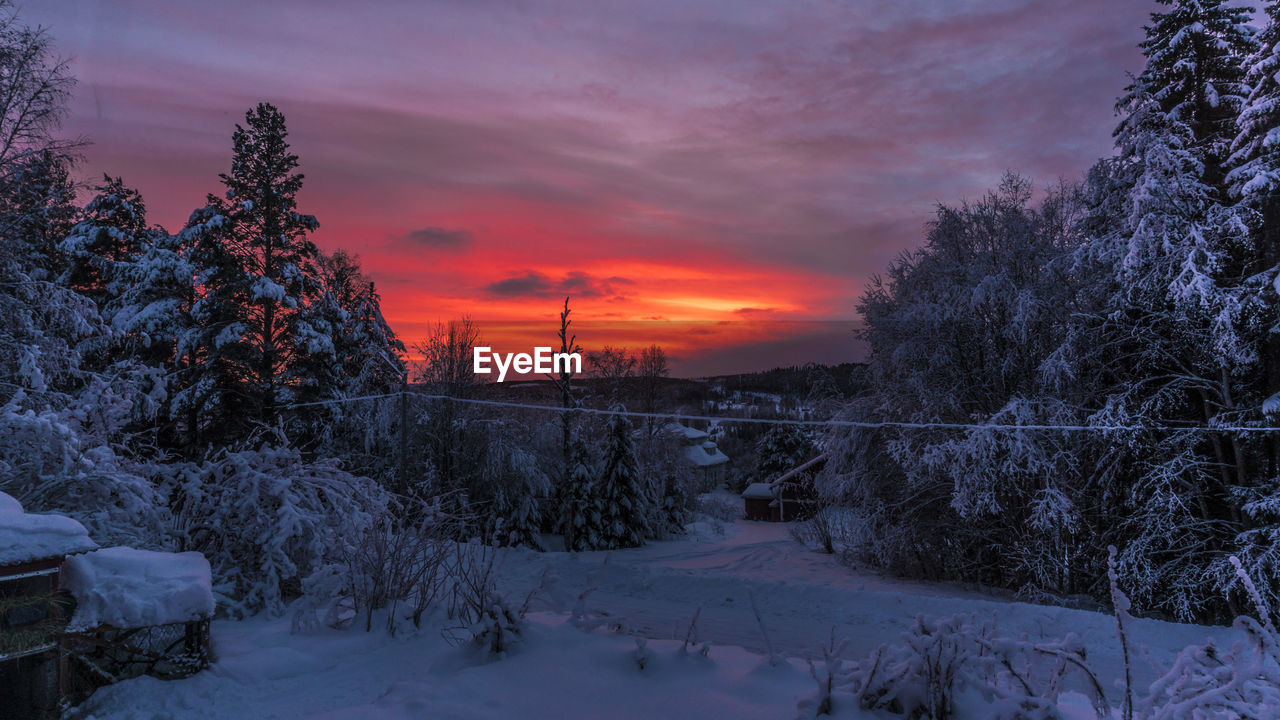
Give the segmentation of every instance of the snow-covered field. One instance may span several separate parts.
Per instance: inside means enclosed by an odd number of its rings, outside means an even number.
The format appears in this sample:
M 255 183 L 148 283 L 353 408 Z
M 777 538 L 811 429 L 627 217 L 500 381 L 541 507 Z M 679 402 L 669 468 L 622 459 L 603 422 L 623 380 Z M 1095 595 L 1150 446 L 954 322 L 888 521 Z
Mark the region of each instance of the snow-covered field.
M 193 678 L 168 683 L 143 677 L 101 690 L 82 708 L 82 716 L 98 718 L 540 718 L 795 718 L 799 701 L 815 694 L 807 663 L 832 636 L 847 641 L 846 657 L 861 658 L 882 643 L 897 641 L 918 613 L 937 617 L 970 612 L 993 618 L 1003 635 L 1056 639 L 1074 631 L 1089 647 L 1089 659 L 1106 683 L 1120 675 L 1120 652 L 1111 615 L 1011 602 L 964 590 L 885 579 L 852 571 L 792 540 L 787 525 L 741 522 L 722 527 L 700 522 L 686 538 L 613 553 L 537 553 L 516 549 L 503 555 L 500 587 L 513 604 L 520 605 L 533 587 L 550 585 L 561 600 L 536 604 L 522 645 L 503 659 L 483 658 L 470 646 L 453 647 L 438 630 L 443 618 L 415 634 L 392 638 L 377 626 L 373 632 L 322 630 L 292 635 L 290 618 L 214 622 L 215 665 Z M 1213 637 L 1229 640 L 1232 630 L 1138 620 L 1133 631 L 1136 641 L 1149 649 L 1151 659 L 1166 664 L 1180 648 Z M 568 611 L 579 594 L 592 587 L 585 608 L 610 620 L 590 634 L 568 623 Z M 698 639 L 711 644 L 708 656 L 680 652 L 692 618 L 699 607 Z M 786 664 L 770 665 L 765 658 L 765 641 L 751 608 L 753 596 L 776 650 L 788 657 Z M 636 639 L 626 633 L 647 637 L 645 669 L 638 667 Z M 1070 717 L 1092 717 L 1082 699 Z M 861 716 L 846 705 L 838 715 Z

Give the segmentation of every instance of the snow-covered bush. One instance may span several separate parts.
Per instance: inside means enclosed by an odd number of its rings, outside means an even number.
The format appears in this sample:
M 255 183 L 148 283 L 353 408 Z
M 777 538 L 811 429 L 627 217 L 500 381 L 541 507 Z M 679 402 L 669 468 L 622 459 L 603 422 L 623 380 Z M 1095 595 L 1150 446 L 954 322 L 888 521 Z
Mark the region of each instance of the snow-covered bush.
M 1134 700 L 1131 684 L 1126 687 L 1126 704 L 1136 710 L 1135 716 L 1144 720 L 1198 720 L 1202 718 L 1269 718 L 1280 712 L 1280 638 L 1270 616 L 1270 609 L 1240 561 L 1233 556 L 1230 560 L 1239 581 L 1262 619 L 1258 621 L 1248 616 L 1237 617 L 1232 625 L 1242 637 L 1227 650 L 1219 649 L 1211 642 L 1203 646 L 1189 646 L 1178 655 L 1170 668 L 1162 670 L 1160 678 L 1149 686 L 1145 695 Z M 1118 625 L 1124 646 L 1128 650 L 1125 628 L 1128 600 L 1113 584 L 1113 592 L 1116 596 Z
M 937 720 L 968 717 L 984 717 L 1027 720 L 1047 720 L 1060 718 L 1057 708 L 1059 695 L 1070 686 L 1088 693 L 1100 717 L 1110 714 L 1098 678 L 1085 662 L 1086 649 L 1073 634 L 1060 641 L 1035 642 L 999 636 L 994 620 L 964 614 L 934 619 L 919 617 L 897 644 L 882 645 L 867 658 L 846 665 L 838 659 L 838 647 L 826 648 L 826 662 L 812 671 L 819 686 L 817 694 L 801 703 L 802 715 L 810 717 L 837 712 L 843 703 L 907 718 Z
M 314 599 L 323 606 L 334 598 L 347 599 L 352 610 L 364 614 L 365 631 L 371 630 L 374 610 L 389 608 L 388 631 L 395 635 L 398 607 L 405 606 L 414 627 L 420 627 L 423 615 L 440 596 L 454 568 L 454 539 L 458 532 L 459 520 L 443 512 L 439 500 L 429 501 L 417 498 L 403 498 L 371 519 L 353 543 L 346 546 L 336 569 L 341 582 L 327 595 L 322 592 Z M 326 567 L 319 571 L 318 582 L 336 568 Z
M 743 517 L 743 504 L 741 498 L 725 493 L 719 492 L 699 493 L 694 502 L 694 509 L 696 513 L 706 516 L 721 522 L 732 523 Z
M 201 550 L 211 562 L 221 604 L 235 616 L 262 610 L 276 615 L 283 611 L 286 600 L 301 593 L 302 580 L 318 569 L 349 556 L 369 528 L 388 511 L 392 498 L 372 480 L 348 474 L 333 460 L 305 461 L 297 449 L 276 445 L 263 445 L 260 449 L 220 453 L 196 468 L 175 489 L 175 520 L 182 550 Z
M 482 650 L 485 654 L 500 658 L 518 646 L 522 638 L 524 623 L 523 613 L 528 605 L 518 611 L 512 608 L 496 589 L 497 554 L 492 546 L 475 542 L 455 543 L 447 584 L 449 616 L 461 624 L 446 630 L 446 636 L 456 642 L 466 642 Z
M 472 644 L 482 650 L 485 654 L 498 658 L 504 657 L 521 644 L 524 621 L 507 603 L 501 595 L 494 592 L 488 596 L 487 601 L 478 614 L 475 621 L 468 628 Z
M 99 544 L 128 544 L 138 547 L 162 549 L 168 545 L 169 520 L 163 497 L 147 477 L 151 469 L 120 457 L 98 437 L 84 435 L 80 430 L 86 417 L 77 418 L 75 413 L 47 408 L 37 409 L 23 408 L 25 398 L 19 394 L 0 408 L 0 490 L 13 496 L 34 512 L 58 511 L 80 520 Z

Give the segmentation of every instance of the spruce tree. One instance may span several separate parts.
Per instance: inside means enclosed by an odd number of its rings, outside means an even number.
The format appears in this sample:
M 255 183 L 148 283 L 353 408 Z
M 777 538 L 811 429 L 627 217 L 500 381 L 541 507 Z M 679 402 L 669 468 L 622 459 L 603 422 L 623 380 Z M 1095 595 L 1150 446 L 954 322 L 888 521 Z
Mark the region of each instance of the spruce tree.
M 1245 80 L 1245 61 L 1257 47 L 1248 24 L 1249 9 L 1230 5 L 1223 0 L 1158 0 L 1171 8 L 1166 12 L 1151 13 L 1152 24 L 1145 28 L 1147 37 L 1140 45 L 1147 59 L 1147 64 L 1119 105 L 1127 109 L 1150 98 L 1172 119 L 1186 125 L 1192 134 L 1192 150 L 1203 165 L 1203 181 L 1211 187 L 1217 187 L 1223 180 L 1222 164 L 1236 134 L 1234 119 L 1249 93 Z
M 1230 163 L 1232 168 L 1228 178 L 1234 194 L 1255 210 L 1264 210 L 1280 192 L 1280 139 L 1272 136 L 1280 124 L 1280 62 L 1280 2 L 1273 1 L 1266 6 L 1267 25 L 1257 37 L 1257 50 L 1249 59 L 1245 81 L 1251 91 L 1238 116 L 1236 124 L 1238 132 L 1233 142 Z M 1278 217 L 1270 217 L 1270 221 L 1280 221 Z
M 103 183 L 96 188 L 96 194 L 82 212 L 82 217 L 61 243 L 61 249 L 66 257 L 66 266 L 60 281 L 94 300 L 104 312 L 118 300 L 128 286 L 125 268 L 139 258 L 153 231 L 147 224 L 145 204 L 138 190 L 124 186 L 122 178 L 104 175 Z
M 1252 91 L 1237 120 L 1238 134 L 1234 142 L 1227 179 L 1236 202 L 1235 211 L 1241 223 L 1249 228 L 1249 243 L 1242 244 L 1241 283 L 1242 306 L 1248 307 L 1242 332 L 1252 334 L 1259 353 L 1258 371 L 1252 375 L 1253 391 L 1243 399 L 1253 404 L 1280 391 L 1280 301 L 1280 80 L 1280 3 L 1273 0 L 1265 6 L 1266 25 L 1258 37 L 1258 51 L 1250 58 L 1246 80 Z M 1235 550 L 1247 573 L 1255 578 L 1272 603 L 1280 591 L 1276 552 L 1280 533 L 1280 440 L 1273 435 L 1247 439 L 1257 449 L 1252 472 L 1260 476 L 1256 484 L 1244 484 L 1235 491 L 1243 502 L 1240 509 L 1245 518 Z M 1265 423 L 1275 424 L 1275 417 L 1263 415 Z
M 321 254 L 319 264 L 323 294 L 341 310 L 341 322 L 333 326 L 333 342 L 337 362 L 340 366 L 344 392 L 351 395 L 384 393 L 399 387 L 403 381 L 405 368 L 402 358 L 405 348 L 383 316 L 379 296 L 374 284 L 362 271 L 357 257 L 340 249 L 332 254 Z
M 571 467 L 567 482 L 563 484 L 559 497 L 560 516 L 557 528 L 564 538 L 566 551 L 587 551 L 603 547 L 601 499 L 597 492 L 597 484 L 587 446 L 581 439 L 575 437 L 571 444 Z
M 1242 282 L 1242 271 L 1251 261 L 1249 231 L 1229 202 L 1227 179 L 1229 149 L 1236 138 L 1235 117 L 1249 95 L 1244 69 L 1256 46 L 1245 10 L 1217 0 L 1166 0 L 1170 11 L 1154 14 L 1142 47 L 1148 63 L 1117 107 L 1125 115 L 1116 133 L 1119 157 L 1107 167 L 1116 175 L 1108 185 L 1125 187 L 1122 205 L 1091 214 L 1112 219 L 1111 224 L 1086 224 L 1098 233 L 1078 257 L 1100 266 L 1089 293 L 1099 300 L 1088 321 L 1074 323 L 1067 345 L 1078 349 L 1073 375 L 1108 379 L 1092 421 L 1101 424 L 1235 424 L 1243 421 L 1257 372 L 1257 337 L 1247 326 L 1256 306 Z M 1239 489 L 1253 473 L 1250 448 L 1225 434 L 1160 433 L 1115 453 L 1110 465 L 1125 477 L 1124 519 L 1112 526 L 1121 546 L 1120 564 L 1140 582 L 1134 598 L 1189 618 L 1217 601 L 1217 594 L 1198 579 L 1218 573 L 1239 516 Z
M 798 427 L 793 425 L 775 425 L 757 441 L 756 450 L 758 460 L 757 469 L 757 477 L 759 482 L 770 482 L 788 471 L 813 458 L 816 453 L 815 443 Z
M 615 415 L 609 424 L 609 435 L 604 467 L 599 482 L 599 496 L 601 504 L 603 548 L 639 547 L 650 533 L 647 502 L 631 436 L 632 427 L 623 415 Z
M 191 311 L 194 325 L 190 347 L 202 370 L 187 398 L 200 437 L 207 439 L 240 437 L 256 422 L 273 424 L 280 404 L 291 400 L 288 388 L 296 380 L 300 356 L 318 350 L 314 341 L 325 333 L 312 326 L 305 308 L 315 299 L 318 287 L 314 265 L 318 252 L 309 236 L 319 225 L 314 217 L 297 212 L 297 195 L 304 177 L 296 171 L 299 158 L 289 150 L 284 115 L 271 104 L 260 104 L 246 114 L 246 126 L 237 125 L 233 137 L 232 170 L 219 176 L 226 189 L 223 196 L 208 195 L 206 206 L 193 213 L 184 232 L 200 291 Z

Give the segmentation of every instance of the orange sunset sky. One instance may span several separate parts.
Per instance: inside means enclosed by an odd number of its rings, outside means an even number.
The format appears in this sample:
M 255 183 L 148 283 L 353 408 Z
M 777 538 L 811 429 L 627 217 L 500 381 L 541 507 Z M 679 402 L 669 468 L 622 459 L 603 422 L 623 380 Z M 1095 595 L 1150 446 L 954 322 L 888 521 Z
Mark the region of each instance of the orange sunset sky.
M 142 190 L 154 221 L 176 231 L 228 167 L 232 127 L 256 101 L 271 101 L 284 110 L 305 177 L 300 209 L 319 218 L 318 245 L 357 253 L 383 295 L 386 318 L 410 345 L 433 323 L 470 314 L 499 350 L 553 343 L 560 302 L 569 294 L 583 346 L 662 344 L 674 358 L 678 376 L 735 372 L 815 361 L 831 363 L 858 359 L 856 300 L 870 276 L 919 240 L 935 204 L 977 196 L 1011 168 L 1045 184 L 1078 174 L 1110 148 L 1111 103 L 1139 63 L 1138 30 L 1154 5 L 1145 2 L 1012 0 L 935 2 L 718 0 L 713 2 L 406 2 L 374 0 L 357 12 L 325 2 L 66 1 L 28 4 L 23 16 L 48 27 L 80 80 L 64 130 L 89 139 L 80 172 L 88 180 L 108 171 Z

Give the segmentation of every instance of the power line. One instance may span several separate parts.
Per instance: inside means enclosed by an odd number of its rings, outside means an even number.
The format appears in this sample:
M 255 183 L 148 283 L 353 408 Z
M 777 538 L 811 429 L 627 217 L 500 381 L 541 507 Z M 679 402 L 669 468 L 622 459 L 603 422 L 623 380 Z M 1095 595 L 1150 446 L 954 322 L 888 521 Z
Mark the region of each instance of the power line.
M 594 415 L 621 416 L 650 419 L 693 420 L 721 423 L 784 425 L 811 427 L 842 427 L 860 429 L 970 430 L 1093 432 L 1132 432 L 1155 431 L 1215 433 L 1267 433 L 1280 432 L 1280 427 L 1225 425 L 1221 426 L 1125 425 L 1035 424 L 919 422 L 897 421 L 817 420 L 803 420 L 780 418 L 762 418 L 656 413 L 611 409 L 580 408 L 456 397 L 447 395 L 401 392 L 346 398 L 282 406 L 289 408 L 336 404 L 361 400 L 390 398 L 406 394 L 412 398 L 448 401 L 472 405 L 558 412 L 575 412 Z

